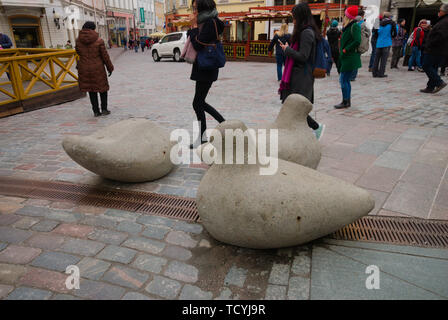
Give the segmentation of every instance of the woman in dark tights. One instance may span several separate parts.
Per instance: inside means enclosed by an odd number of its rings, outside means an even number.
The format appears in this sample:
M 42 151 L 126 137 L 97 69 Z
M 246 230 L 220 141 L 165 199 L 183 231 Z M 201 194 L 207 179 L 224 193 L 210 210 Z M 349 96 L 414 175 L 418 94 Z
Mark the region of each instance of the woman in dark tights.
M 192 28 L 187 32 L 194 49 L 198 52 L 206 47 L 202 44 L 210 44 L 218 42 L 218 34 L 222 34 L 224 28 L 224 24 L 218 17 L 218 13 L 216 9 L 216 3 L 212 0 L 193 0 L 192 4 L 193 6 Z M 217 80 L 219 69 L 205 70 L 199 68 L 196 61 L 193 65 L 190 79 L 196 81 L 195 92 L 193 103 L 193 107 L 201 127 L 201 131 L 200 144 L 207 142 L 204 132 L 206 131 L 206 122 L 205 111 L 220 123 L 226 120 L 223 117 L 218 111 L 208 104 L 205 101 L 213 82 Z M 199 139 L 189 147 L 193 148 L 199 144 Z
M 289 95 L 295 93 L 300 94 L 307 98 L 312 103 L 314 103 L 314 79 L 312 67 L 314 63 L 317 42 L 322 38 L 307 3 L 301 3 L 293 7 L 292 12 L 294 27 L 293 33 L 291 39 L 291 43 L 280 44 L 287 58 L 284 75 L 280 84 L 280 99 L 284 102 Z M 317 139 L 321 138 L 325 126 L 318 123 L 311 117 L 307 116 L 308 126 L 313 129 Z M 286 67 L 292 68 L 289 79 L 287 79 Z M 288 64 L 288 58 L 290 61 Z

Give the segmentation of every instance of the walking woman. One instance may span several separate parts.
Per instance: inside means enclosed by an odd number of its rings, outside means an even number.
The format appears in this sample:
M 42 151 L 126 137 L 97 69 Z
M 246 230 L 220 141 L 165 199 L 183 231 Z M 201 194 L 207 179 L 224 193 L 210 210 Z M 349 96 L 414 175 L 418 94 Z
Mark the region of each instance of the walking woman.
M 278 81 L 281 81 L 282 77 L 282 69 L 285 63 L 286 58 L 283 51 L 281 47 L 280 48 L 279 40 L 283 43 L 291 42 L 290 41 L 290 36 L 291 36 L 288 32 L 288 26 L 286 23 L 281 25 L 280 31 L 275 34 L 269 46 L 268 51 L 272 51 L 272 50 L 275 44 L 275 55 L 277 66 L 277 75 Z
M 294 29 L 291 39 L 291 46 L 287 43 L 280 42 L 280 45 L 284 51 L 286 58 L 285 68 L 281 82 L 279 91 L 282 104 L 290 94 L 296 93 L 300 94 L 307 98 L 312 103 L 314 103 L 314 85 L 313 66 L 315 62 L 316 45 L 322 38 L 309 7 L 307 3 L 301 3 L 294 6 L 292 10 Z M 320 125 L 309 116 L 307 118 L 308 126 L 313 129 L 317 138 L 320 139 L 323 133 L 324 125 Z
M 218 18 L 218 14 L 214 0 L 193 0 L 192 4 L 193 8 L 192 23 L 192 29 L 188 30 L 188 35 L 193 46 L 197 52 L 204 49 L 205 44 L 212 44 L 218 42 L 217 33 L 222 34 L 224 27 L 224 23 Z M 203 70 L 199 68 L 196 60 L 193 64 L 190 80 L 196 81 L 195 92 L 193 103 L 193 107 L 201 127 L 201 137 L 190 146 L 191 150 L 198 145 L 200 140 L 200 144 L 207 142 L 204 132 L 206 131 L 206 120 L 205 111 L 220 123 L 225 120 L 222 115 L 205 101 L 213 82 L 217 80 L 219 68 Z
M 358 6 L 352 6 L 346 9 L 343 21 L 344 29 L 343 27 L 340 48 L 340 55 L 339 59 L 340 63 L 340 83 L 342 92 L 343 100 L 340 104 L 334 106 L 335 109 L 347 108 L 351 106 L 351 80 L 356 71 L 361 67 L 361 62 L 360 53 L 356 52 L 361 42 L 361 28 L 355 19 L 358 13 Z
M 95 117 L 102 115 L 107 115 L 111 113 L 107 108 L 107 97 L 109 86 L 105 66 L 110 76 L 114 69 L 114 67 L 107 52 L 104 41 L 100 38 L 98 33 L 94 31 L 96 27 L 95 22 L 87 21 L 83 26 L 76 41 L 76 51 L 79 56 L 79 60 L 77 66 L 79 87 L 81 91 L 88 92 Z M 98 93 L 100 94 L 101 104 L 101 113 L 98 104 Z

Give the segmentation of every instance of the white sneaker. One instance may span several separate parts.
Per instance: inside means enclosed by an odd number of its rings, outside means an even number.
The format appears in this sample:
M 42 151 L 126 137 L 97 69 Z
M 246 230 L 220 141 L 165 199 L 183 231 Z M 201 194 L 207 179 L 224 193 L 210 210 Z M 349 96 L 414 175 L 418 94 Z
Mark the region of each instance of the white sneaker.
M 326 127 L 325 124 L 319 124 L 319 128 L 315 130 L 314 129 L 314 133 L 318 141 L 322 138 L 323 134 L 324 134 L 325 128 Z

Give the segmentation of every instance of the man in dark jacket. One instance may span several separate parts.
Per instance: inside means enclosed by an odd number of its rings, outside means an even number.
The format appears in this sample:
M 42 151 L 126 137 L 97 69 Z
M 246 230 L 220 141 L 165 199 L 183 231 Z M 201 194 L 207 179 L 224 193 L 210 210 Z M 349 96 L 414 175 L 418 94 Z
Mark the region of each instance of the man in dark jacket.
M 448 4 L 443 4 L 440 9 L 438 16 L 440 17 L 429 34 L 425 46 L 425 53 L 423 65 L 423 68 L 429 79 L 426 88 L 419 91 L 425 93 L 435 93 L 444 88 L 447 84 L 442 80 L 438 74 L 438 68 L 446 61 L 448 54 Z
M 332 55 L 333 62 L 334 62 L 336 66 L 338 66 L 339 54 L 339 41 L 342 34 L 342 33 L 338 28 L 338 22 L 335 20 L 333 20 L 330 27 L 327 32 L 327 37 L 330 47 Z M 338 72 L 339 74 L 339 69 Z
M 404 27 L 406 23 L 405 19 L 399 19 L 397 25 L 397 33 L 396 37 L 392 39 L 392 52 L 391 69 L 395 68 L 398 69 L 399 58 L 400 59 L 402 55 L 402 49 L 406 31 L 405 31 Z
M 374 63 L 376 50 L 376 46 L 378 37 L 378 32 L 380 20 L 382 20 L 382 16 L 379 16 L 379 17 L 375 19 L 371 34 L 372 34 L 371 39 L 371 46 L 372 52 L 371 50 L 371 55 L 368 68 L 369 68 L 368 72 L 372 72 L 373 70 Z
M 5 34 L 0 33 L 0 44 L 1 48 L 6 49 L 8 49 L 12 47 L 12 43 L 9 37 Z

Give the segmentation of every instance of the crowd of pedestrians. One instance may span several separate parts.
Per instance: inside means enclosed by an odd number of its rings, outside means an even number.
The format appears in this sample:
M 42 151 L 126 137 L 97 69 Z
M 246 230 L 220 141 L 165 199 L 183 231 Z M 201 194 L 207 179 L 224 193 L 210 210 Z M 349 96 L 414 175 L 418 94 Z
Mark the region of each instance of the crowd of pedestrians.
M 410 51 L 408 70 L 414 72 L 414 65 L 418 71 L 425 72 L 428 77 L 426 88 L 419 90 L 424 93 L 436 93 L 446 86 L 439 73 L 439 67 L 444 73 L 448 58 L 448 4 L 443 4 L 440 8 L 438 21 L 431 28 L 428 20 L 421 20 L 411 34 L 405 29 L 406 19 L 400 19 L 395 22 L 391 13 L 385 12 L 376 19 L 371 30 L 366 26 L 363 9 L 352 5 L 345 10 L 341 30 L 338 21 L 333 20 L 326 33 L 327 39 L 323 37 L 306 2 L 293 6 L 292 13 L 294 28 L 292 34 L 288 34 L 288 25 L 284 23 L 274 37 L 269 47 L 269 51 L 275 50 L 280 99 L 282 104 L 290 94 L 296 93 L 302 95 L 314 104 L 314 87 L 315 77 L 320 78 L 316 72 L 319 56 L 323 56 L 327 63 L 324 69 L 329 76 L 333 64 L 339 74 L 339 80 L 343 101 L 333 107 L 339 109 L 351 107 L 351 82 L 355 80 L 361 64 L 361 54 L 368 52 L 370 47 L 371 55 L 368 68 L 374 78 L 385 78 L 387 61 L 392 48 L 391 69 L 398 69 L 400 58 Z M 80 89 L 89 93 L 95 116 L 111 113 L 107 110 L 107 92 L 109 88 L 104 65 L 112 74 L 113 68 L 103 42 L 94 31 L 95 27 L 94 23 L 86 23 L 76 42 L 76 49 L 81 58 L 78 65 Z M 198 52 L 211 45 L 215 48 L 224 29 L 224 23 L 219 19 L 214 0 L 192 0 L 193 13 L 190 18 L 192 25 L 187 34 L 193 48 Z M 225 121 L 224 117 L 205 101 L 213 82 L 218 80 L 219 67 L 206 69 L 200 68 L 196 59 L 192 64 L 191 80 L 196 81 L 193 108 L 197 118 L 201 125 L 201 137 L 189 147 L 192 148 L 205 142 L 206 112 L 219 122 Z M 153 42 L 151 38 L 144 41 L 136 39 L 128 42 L 128 48 L 140 49 L 150 48 Z M 308 124 L 318 139 L 322 136 L 325 126 L 308 116 Z M 102 112 L 98 106 L 97 92 L 100 93 Z M 93 50 L 96 55 L 83 55 Z

